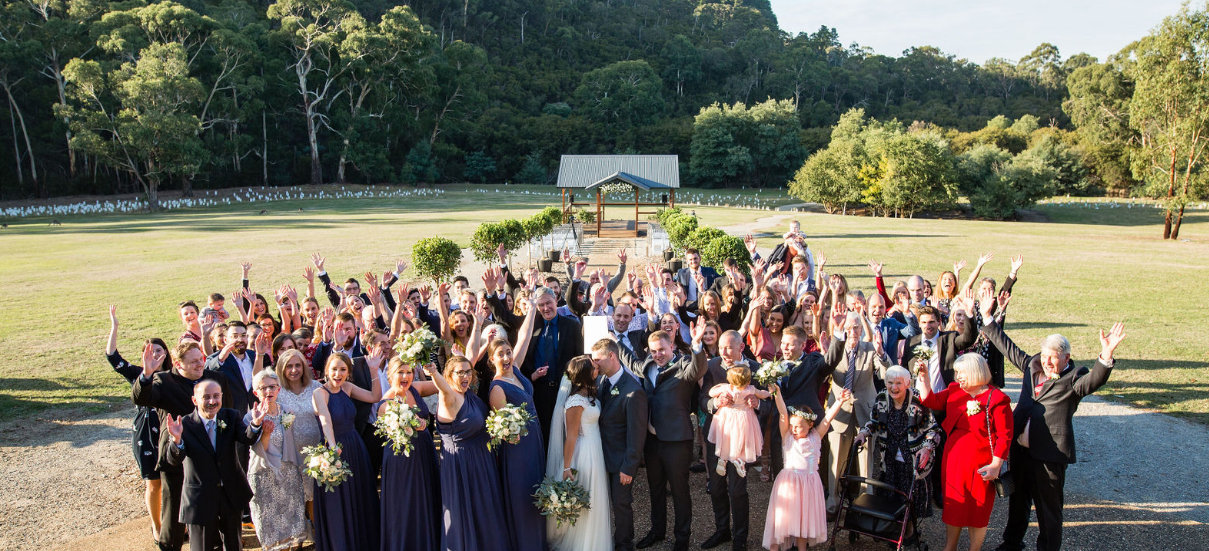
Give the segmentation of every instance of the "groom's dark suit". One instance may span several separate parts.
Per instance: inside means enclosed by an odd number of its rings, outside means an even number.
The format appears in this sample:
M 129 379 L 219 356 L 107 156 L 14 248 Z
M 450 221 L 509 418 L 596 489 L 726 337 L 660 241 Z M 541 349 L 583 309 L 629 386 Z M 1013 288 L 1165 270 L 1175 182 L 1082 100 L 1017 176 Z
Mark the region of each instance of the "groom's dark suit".
M 182 446 L 168 442 L 167 461 L 173 465 L 183 465 L 184 480 L 179 519 L 181 523 L 189 526 L 190 547 L 192 551 L 209 551 L 220 547 L 227 551 L 239 551 L 241 547 L 241 514 L 253 496 L 244 471 L 238 460 L 236 442 L 249 446 L 258 439 L 261 429 L 243 423 L 243 415 L 233 409 L 223 407 L 215 415 L 214 446 L 204 425 L 205 420 L 196 412 L 182 419 Z
M 640 362 L 627 348 L 619 347 L 619 358 L 624 366 L 640 377 L 649 402 L 649 434 L 644 447 L 645 462 L 650 489 L 652 525 L 651 534 L 657 538 L 665 534 L 667 525 L 667 492 L 670 485 L 676 516 L 674 530 L 677 548 L 687 548 L 691 533 L 692 504 L 688 482 L 695 433 L 689 415 L 697 407 L 694 398 L 699 388 L 699 382 L 706 372 L 706 354 L 697 351 L 691 356 L 677 356 L 660 369 L 651 356 Z M 657 376 L 653 380 L 650 374 L 658 370 Z
M 632 484 L 622 485 L 619 474 L 623 473 L 631 477 L 635 476 L 641 460 L 647 433 L 648 417 L 647 397 L 640 383 L 628 373 L 622 372 L 615 386 L 609 385 L 607 376 L 598 378 L 597 397 L 601 405 L 598 424 L 602 440 L 602 446 L 606 469 L 609 475 L 610 497 L 614 519 L 614 548 L 624 551 L 633 549 L 633 531 Z

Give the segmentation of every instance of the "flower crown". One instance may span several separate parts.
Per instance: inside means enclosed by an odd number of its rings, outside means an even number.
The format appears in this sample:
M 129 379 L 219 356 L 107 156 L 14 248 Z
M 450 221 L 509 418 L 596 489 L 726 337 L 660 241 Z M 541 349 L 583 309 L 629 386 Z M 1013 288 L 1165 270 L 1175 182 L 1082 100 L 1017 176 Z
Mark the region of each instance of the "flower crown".
M 809 410 L 800 409 L 793 407 L 787 407 L 788 411 L 791 416 L 796 416 L 813 423 L 817 420 L 817 415 Z

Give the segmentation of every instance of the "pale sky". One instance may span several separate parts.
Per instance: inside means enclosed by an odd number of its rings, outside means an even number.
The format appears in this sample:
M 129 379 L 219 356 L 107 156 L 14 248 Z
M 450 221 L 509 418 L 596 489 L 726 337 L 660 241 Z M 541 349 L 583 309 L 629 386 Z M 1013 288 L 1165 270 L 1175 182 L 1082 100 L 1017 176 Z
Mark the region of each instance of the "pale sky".
M 1014 61 L 1026 55 L 1044 41 L 1058 46 L 1063 59 L 1085 51 L 1102 61 L 1133 41 L 1145 35 L 1165 17 L 1176 13 L 1182 3 L 1178 0 L 793 0 L 770 0 L 780 27 L 792 35 L 802 32 L 814 32 L 822 25 L 835 28 L 845 48 L 855 42 L 872 48 L 876 53 L 896 57 L 909 47 L 931 45 L 945 52 L 980 64 L 993 57 L 1003 57 Z

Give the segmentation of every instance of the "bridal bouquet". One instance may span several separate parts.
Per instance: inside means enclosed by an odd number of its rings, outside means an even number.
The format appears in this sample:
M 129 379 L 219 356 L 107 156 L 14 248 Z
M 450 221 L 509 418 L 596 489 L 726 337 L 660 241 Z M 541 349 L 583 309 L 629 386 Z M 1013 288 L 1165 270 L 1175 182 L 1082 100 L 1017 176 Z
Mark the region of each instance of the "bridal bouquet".
M 411 441 L 414 436 L 425 428 L 426 422 L 420 415 L 420 408 L 391 400 L 383 404 L 379 409 L 377 419 L 374 424 L 376 428 L 375 433 L 379 436 L 388 439 L 395 454 L 402 452 L 404 456 L 410 457 L 410 453 L 414 448 Z
M 352 476 L 351 470 L 340 458 L 341 446 L 329 447 L 321 444 L 304 448 L 302 452 L 305 466 L 304 474 L 314 479 L 329 492 Z
M 432 362 L 431 358 L 445 342 L 436 336 L 427 326 L 422 324 L 419 328 L 405 335 L 395 347 L 398 356 L 410 365 L 424 365 Z
M 546 477 L 534 493 L 535 503 L 542 515 L 549 516 L 556 520 L 556 525 L 559 529 L 565 521 L 574 526 L 583 510 L 590 509 L 590 496 L 589 491 L 572 479 L 564 480 L 557 480 L 552 477 Z M 578 473 L 572 469 L 572 476 Z
M 779 383 L 780 379 L 788 375 L 789 371 L 787 363 L 780 360 L 765 361 L 754 375 L 754 380 L 758 383 L 767 387 Z
M 518 443 L 520 439 L 528 434 L 527 426 L 532 417 L 525 408 L 526 404 L 516 405 L 509 404 L 490 413 L 486 420 L 486 429 L 491 438 L 488 444 L 488 449 L 493 449 L 503 442 L 514 444 Z

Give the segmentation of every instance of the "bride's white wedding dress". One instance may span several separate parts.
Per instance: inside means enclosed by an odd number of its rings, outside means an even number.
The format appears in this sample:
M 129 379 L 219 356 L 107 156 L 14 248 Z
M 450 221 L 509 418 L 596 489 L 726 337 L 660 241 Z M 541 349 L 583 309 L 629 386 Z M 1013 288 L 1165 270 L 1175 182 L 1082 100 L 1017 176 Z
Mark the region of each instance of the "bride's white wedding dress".
M 590 508 L 583 511 L 574 526 L 564 523 L 560 529 L 552 519 L 547 520 L 548 541 L 551 549 L 562 551 L 613 551 L 611 508 L 608 491 L 609 481 L 603 457 L 602 444 L 598 423 L 600 414 L 599 403 L 593 398 L 577 394 L 568 396 L 571 384 L 564 376 L 561 386 L 552 423 L 546 475 L 560 481 L 564 470 L 563 459 L 565 436 L 565 410 L 572 407 L 583 407 L 578 438 L 575 447 L 571 467 L 577 471 L 575 480 L 589 491 Z

